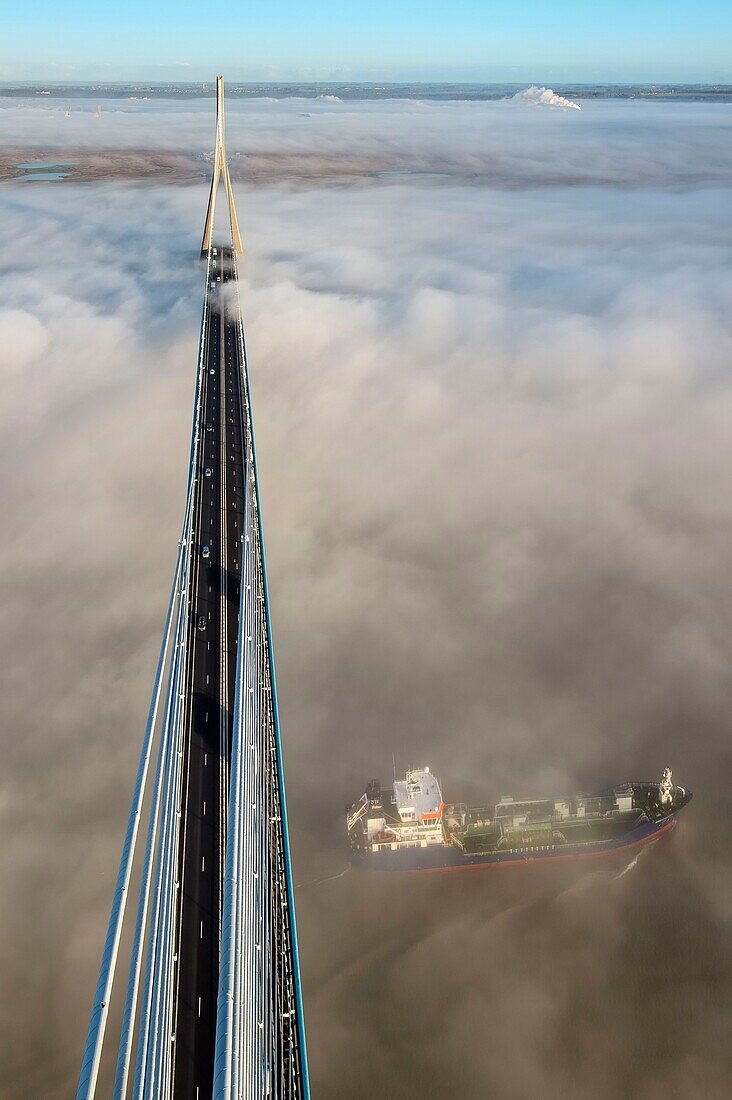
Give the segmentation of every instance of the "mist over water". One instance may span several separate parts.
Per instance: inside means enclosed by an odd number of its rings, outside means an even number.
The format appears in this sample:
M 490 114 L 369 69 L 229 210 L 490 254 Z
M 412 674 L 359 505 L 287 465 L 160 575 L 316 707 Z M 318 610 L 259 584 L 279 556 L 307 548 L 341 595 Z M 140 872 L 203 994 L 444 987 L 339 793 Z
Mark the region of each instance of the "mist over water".
M 448 159 L 463 175 L 437 186 L 420 176 L 328 187 L 311 177 L 301 186 L 237 187 L 247 252 L 241 271 L 269 565 L 313 1097 L 421 1097 L 726 1097 L 730 1090 L 730 750 L 732 299 L 729 109 L 725 105 L 585 104 L 581 113 L 514 104 L 308 104 L 316 121 L 262 103 L 230 112 L 229 150 L 347 154 L 405 149 L 421 173 Z M 206 189 L 60 182 L 0 186 L 0 437 L 4 630 L 0 665 L 4 703 L 0 870 L 0 1094 L 11 1099 L 66 1097 L 74 1091 L 181 522 L 203 279 L 196 262 Z M 561 794 L 659 774 L 666 764 L 696 796 L 672 835 L 619 866 L 400 878 L 349 871 L 342 810 L 373 776 L 388 780 L 394 752 L 398 766 L 430 764 L 450 801 Z M 113 121 L 102 142 L 152 148 L 163 130 L 169 147 L 206 150 L 212 131 L 209 105 L 164 104 L 160 114 Z M 0 141 L 54 145 L 46 114 L 0 101 Z M 503 165 L 499 186 L 470 178 L 469 162 Z

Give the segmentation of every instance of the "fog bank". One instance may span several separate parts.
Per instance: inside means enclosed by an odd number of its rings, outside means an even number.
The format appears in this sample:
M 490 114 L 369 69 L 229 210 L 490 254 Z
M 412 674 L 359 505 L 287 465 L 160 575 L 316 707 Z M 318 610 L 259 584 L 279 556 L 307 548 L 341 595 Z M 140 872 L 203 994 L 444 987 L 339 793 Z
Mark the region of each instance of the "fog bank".
M 732 1076 L 726 1038 L 730 1023 L 730 640 L 732 339 L 732 210 L 726 116 L 713 106 L 553 113 L 474 104 L 433 107 L 378 108 L 326 103 L 314 124 L 247 104 L 229 114 L 234 148 L 427 149 L 433 138 L 454 156 L 487 155 L 499 126 L 502 158 L 524 166 L 521 186 L 425 185 L 406 177 L 385 188 L 239 188 L 238 208 L 247 248 L 241 288 L 251 367 L 294 853 L 313 1096 L 500 1097 L 641 1098 L 728 1095 Z M 5 184 L 0 190 L 0 436 L 4 626 L 0 667 L 5 701 L 0 912 L 4 989 L 0 1036 L 0 1092 L 10 1099 L 69 1096 L 75 1085 L 181 521 L 203 275 L 196 262 L 206 188 Z M 342 810 L 372 776 L 389 777 L 393 751 L 399 768 L 430 763 L 450 800 L 561 794 L 673 769 L 696 794 L 675 832 L 628 869 L 412 879 L 345 873 L 347 857 Z M 171 149 L 211 141 L 211 116 L 155 103 Z M 49 142 L 47 116 L 0 114 L 3 140 Z M 601 163 L 607 185 L 542 187 L 561 163 Z M 106 143 L 142 140 L 142 112 L 113 122 Z M 643 145 L 634 188 L 614 186 Z

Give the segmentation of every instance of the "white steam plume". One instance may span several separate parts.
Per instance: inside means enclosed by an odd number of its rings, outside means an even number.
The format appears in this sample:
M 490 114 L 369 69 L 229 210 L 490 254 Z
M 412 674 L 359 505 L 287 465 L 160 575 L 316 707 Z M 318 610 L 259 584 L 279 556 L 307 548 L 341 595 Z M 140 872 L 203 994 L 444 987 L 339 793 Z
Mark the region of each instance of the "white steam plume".
M 581 110 L 580 105 L 556 93 L 550 88 L 533 85 L 528 88 L 515 94 L 509 101 L 532 106 L 545 106 L 576 109 Z

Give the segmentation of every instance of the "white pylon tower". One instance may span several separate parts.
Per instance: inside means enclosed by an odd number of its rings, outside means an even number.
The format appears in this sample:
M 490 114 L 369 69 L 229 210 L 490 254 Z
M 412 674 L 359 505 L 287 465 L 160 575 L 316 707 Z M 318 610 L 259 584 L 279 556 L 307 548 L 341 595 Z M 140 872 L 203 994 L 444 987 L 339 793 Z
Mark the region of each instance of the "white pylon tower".
M 233 250 L 238 256 L 243 250 L 225 148 L 224 82 L 224 77 L 220 75 L 216 77 L 217 103 L 216 138 L 213 175 L 201 251 L 202 255 L 206 254 L 210 248 L 213 228 L 216 198 L 219 183 L 223 178 L 228 204 Z

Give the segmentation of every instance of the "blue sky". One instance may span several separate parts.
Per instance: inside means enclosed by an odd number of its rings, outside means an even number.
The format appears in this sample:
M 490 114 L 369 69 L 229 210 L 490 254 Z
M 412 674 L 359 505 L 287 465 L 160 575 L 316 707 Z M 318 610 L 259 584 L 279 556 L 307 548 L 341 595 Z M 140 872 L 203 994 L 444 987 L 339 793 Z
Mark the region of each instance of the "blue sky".
M 221 70 L 233 80 L 432 80 L 581 81 L 585 80 L 650 81 L 732 81 L 732 3 L 712 0 L 681 4 L 678 0 L 620 0 L 600 5 L 588 0 L 525 0 L 518 4 L 485 0 L 373 1 L 359 4 L 329 0 L 276 0 L 268 5 L 229 0 L 130 0 L 108 3 L 85 0 L 32 0 L 11 4 L 4 0 L 0 44 L 0 80 L 98 79 L 204 80 Z

